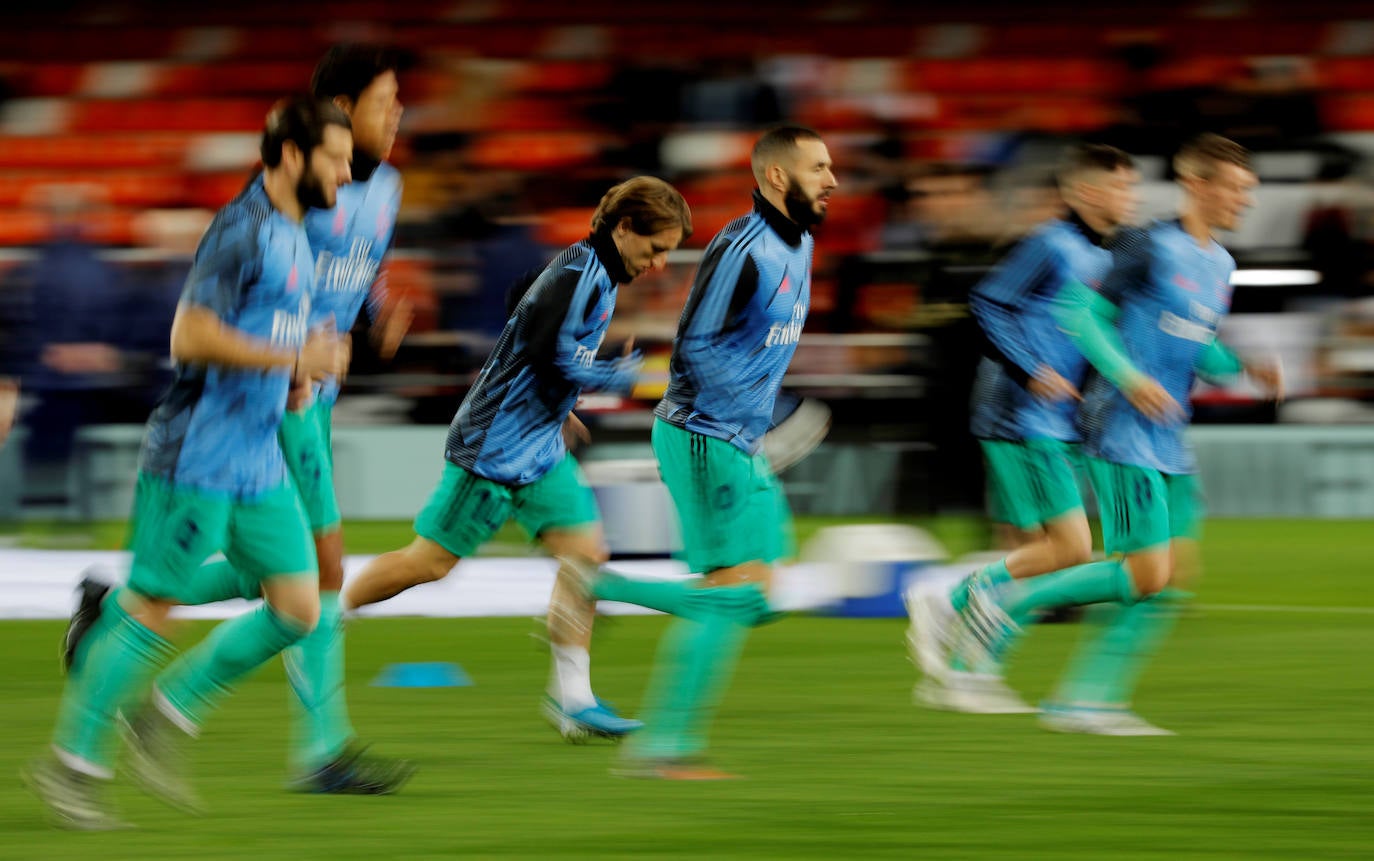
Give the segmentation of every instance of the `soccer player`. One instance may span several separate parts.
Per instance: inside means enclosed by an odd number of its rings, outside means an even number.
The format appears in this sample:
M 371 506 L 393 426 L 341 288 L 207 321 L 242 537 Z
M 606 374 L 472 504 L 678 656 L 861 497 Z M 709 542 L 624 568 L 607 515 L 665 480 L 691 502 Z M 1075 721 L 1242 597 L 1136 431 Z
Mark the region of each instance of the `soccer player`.
M 310 634 L 283 653 L 295 704 L 290 751 L 291 789 L 304 792 L 385 794 L 397 791 L 413 773 L 412 765 L 364 753 L 349 720 L 345 698 L 343 630 L 338 599 L 343 580 L 341 520 L 332 475 L 331 413 L 339 392 L 339 378 L 330 377 L 319 384 L 295 387 L 279 433 L 280 443 L 313 531 L 320 578 L 320 622 Z M 405 300 L 387 306 L 377 276 L 384 255 L 390 246 L 401 196 L 401 177 L 387 161 L 395 140 L 402 111 L 397 78 L 398 56 L 376 46 L 343 45 L 332 48 L 317 64 L 310 87 L 315 98 L 334 103 L 351 118 L 354 145 L 351 183 L 339 189 L 333 208 L 309 210 L 304 221 L 316 262 L 310 317 L 311 330 L 326 327 L 348 333 L 366 304 L 375 340 L 384 356 L 393 355 L 412 315 Z M 208 563 L 193 583 L 193 603 L 258 597 L 258 578 L 227 560 Z M 74 617 L 85 622 L 97 614 L 105 586 L 82 583 L 82 603 Z M 68 652 L 73 651 L 79 632 L 68 635 Z
M 774 562 L 791 554 L 792 534 L 789 507 L 760 445 L 770 425 L 780 384 L 799 340 L 808 312 L 813 246 L 810 229 L 824 220 L 836 182 L 828 149 L 815 131 L 783 126 L 761 136 L 750 158 L 757 185 L 753 212 L 735 220 L 712 239 L 701 262 L 675 337 L 668 390 L 656 408 L 651 440 L 664 480 L 677 508 L 689 569 L 703 575 L 703 585 L 756 596 L 756 613 L 679 618 L 665 632 L 646 700 L 645 729 L 629 741 L 620 774 L 664 779 L 719 779 L 731 776 L 699 762 L 707 747 L 707 732 L 750 627 L 773 618 L 766 600 Z
M 1088 362 L 1060 328 L 1052 313 L 1055 299 L 1068 281 L 1097 285 L 1112 263 L 1106 246 L 1119 226 L 1129 221 L 1135 207 L 1137 174 L 1130 157 L 1116 147 L 1082 144 L 1067 151 L 1057 175 L 1068 214 L 1039 225 L 971 292 L 970 307 L 988 339 L 988 354 L 979 365 L 974 391 L 971 429 L 984 451 L 995 505 L 1004 521 L 1036 537 L 1004 558 L 968 576 L 950 592 L 915 587 L 907 599 L 913 622 L 908 640 L 925 677 L 916 689 L 916 699 L 930 707 L 978 713 L 1011 713 L 1032 711 L 1002 683 L 999 663 L 967 670 L 939 639 L 954 612 L 963 611 L 971 583 L 977 580 L 992 586 L 1085 563 L 1091 560 L 1092 540 L 1079 489 L 1076 414 Z
M 201 241 L 171 331 L 171 354 L 177 365 L 175 380 L 150 417 L 142 449 L 132 524 L 132 565 L 127 586 L 110 595 L 99 620 L 78 648 L 58 716 L 51 755 L 29 769 L 26 778 L 62 825 L 86 830 L 120 827 L 103 794 L 112 775 L 119 715 L 126 717 L 131 773 L 145 788 L 183 809 L 201 806 L 183 773 L 183 745 L 239 678 L 310 633 L 319 615 L 318 576 L 308 523 L 276 438 L 291 384 L 339 374 L 348 366 L 347 340 L 330 330 L 307 334 L 315 261 L 303 222 L 308 208 L 333 206 L 338 186 L 348 182 L 352 143 L 348 115 L 330 103 L 300 97 L 282 104 L 269 118 L 260 144 L 264 171 L 218 214 Z M 205 558 L 219 550 L 258 579 L 264 605 L 220 625 L 164 673 L 146 698 L 148 681 L 174 650 L 167 638 L 171 610 L 182 603 Z
M 1050 730 L 1110 735 L 1168 735 L 1129 708 L 1138 675 L 1171 628 L 1188 582 L 1196 573 L 1202 502 L 1194 457 L 1184 435 L 1190 413 L 1188 399 L 1196 377 L 1220 380 L 1243 374 L 1281 398 L 1283 377 L 1276 361 L 1243 361 L 1216 339 L 1216 329 L 1229 308 L 1234 261 L 1214 236 L 1218 230 L 1235 230 L 1257 183 L 1246 150 L 1229 140 L 1209 133 L 1183 145 L 1173 164 L 1185 201 L 1179 218 L 1124 232 L 1113 248 L 1113 266 L 1097 289 L 1078 282 L 1067 288 L 1056 311 L 1063 327 L 1097 372 L 1085 391 L 1080 421 L 1089 471 L 1101 512 L 1107 560 L 997 587 L 975 583 L 963 615 L 972 642 L 993 652 L 1017 626 L 1016 621 L 1047 608 L 1097 603 L 1111 604 L 1099 632 L 1089 635 L 1040 720 Z
M 669 184 L 653 177 L 636 177 L 612 188 L 601 200 L 591 220 L 591 234 L 555 258 L 520 298 L 497 343 L 454 418 L 447 439 L 442 478 L 415 522 L 416 537 L 409 546 L 377 557 L 349 582 L 344 592 L 345 607 L 356 608 L 383 601 L 413 586 L 441 579 L 512 517 L 561 564 L 548 616 L 553 655 L 546 716 L 570 740 L 590 735 L 618 737 L 638 729 L 641 722 L 621 717 L 594 696 L 591 685 L 588 650 L 596 599 L 620 600 L 672 611 L 675 598 L 691 605 L 695 596 L 684 596 L 682 583 L 639 583 L 612 575 L 593 574 L 608 557 L 595 500 L 565 442 L 562 429 L 583 390 L 629 392 L 642 364 L 637 352 L 606 360 L 597 355 L 612 316 L 619 286 L 666 264 L 667 255 L 691 233 L 690 211 L 680 194 Z

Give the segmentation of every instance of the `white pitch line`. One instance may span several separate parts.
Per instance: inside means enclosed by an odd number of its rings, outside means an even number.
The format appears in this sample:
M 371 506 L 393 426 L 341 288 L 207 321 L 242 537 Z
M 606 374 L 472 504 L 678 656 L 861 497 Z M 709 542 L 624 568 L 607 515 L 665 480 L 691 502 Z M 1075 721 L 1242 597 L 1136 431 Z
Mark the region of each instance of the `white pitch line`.
M 1219 604 L 1195 604 L 1194 609 L 1209 611 L 1256 612 L 1336 614 L 1363 615 L 1374 615 L 1374 607 L 1343 607 L 1321 606 L 1281 605 Z

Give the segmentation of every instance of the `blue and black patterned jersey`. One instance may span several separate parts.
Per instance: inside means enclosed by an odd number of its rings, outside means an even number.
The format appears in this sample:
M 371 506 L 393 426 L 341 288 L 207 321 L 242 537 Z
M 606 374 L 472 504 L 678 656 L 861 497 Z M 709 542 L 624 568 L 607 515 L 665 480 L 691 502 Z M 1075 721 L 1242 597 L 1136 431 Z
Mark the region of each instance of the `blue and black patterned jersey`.
M 567 452 L 560 430 L 583 390 L 630 392 L 641 364 L 638 358 L 599 359 L 598 353 L 614 311 L 618 285 L 630 281 L 610 234 L 597 234 L 572 246 L 550 263 L 519 300 L 497 343 L 451 423 L 444 456 L 451 462 L 492 481 L 513 485 L 531 484 L 552 469 Z
M 257 370 L 180 363 L 172 384 L 149 418 L 140 458 L 140 469 L 183 486 L 246 500 L 275 489 L 288 479 L 277 437 L 290 383 L 290 369 Z M 227 326 L 277 347 L 299 350 L 306 338 L 314 260 L 304 226 L 287 218 L 272 206 L 260 176 L 216 215 L 199 246 L 180 302 L 209 309 Z
M 328 210 L 312 209 L 307 215 L 305 223 L 311 246 L 316 255 L 315 288 L 312 298 L 311 328 L 332 323 L 340 333 L 350 331 L 367 301 L 374 320 L 382 299 L 381 291 L 374 288 L 382 261 L 391 245 L 401 198 L 402 183 L 399 172 L 389 164 L 380 163 L 366 180 L 352 182 L 339 188 L 335 207 Z M 338 383 L 331 378 L 321 386 L 317 398 L 331 405 L 338 397 Z
M 1072 399 L 1051 403 L 1032 396 L 1026 387 L 1040 365 L 1047 366 L 1078 387 L 1085 385 L 1088 363 L 1055 321 L 1052 308 L 1059 291 L 1070 279 L 1097 288 L 1111 265 L 1111 252 L 1103 248 L 1103 238 L 1073 214 L 1068 218 L 1049 220 L 1023 239 L 971 293 L 969 304 L 989 343 L 989 354 L 980 362 L 973 392 L 971 431 L 979 439 L 1020 441 L 1039 438 L 1078 442 L 1076 423 L 1078 402 Z
M 667 391 L 654 413 L 669 424 L 728 442 L 750 455 L 758 451 L 771 424 L 775 400 L 803 330 L 809 307 L 813 238 L 755 192 L 755 211 L 732 222 L 712 239 L 707 248 L 682 315 L 674 343 Z
M 1099 292 L 1118 307 L 1117 328 L 1129 359 L 1143 373 L 1159 382 L 1190 416 L 1190 398 L 1200 354 L 1215 340 L 1217 328 L 1231 304 L 1230 279 L 1235 266 L 1232 256 L 1214 240 L 1203 247 L 1175 221 L 1164 221 L 1124 234 L 1114 246 L 1114 264 Z M 1193 453 L 1185 438 L 1186 421 L 1157 425 L 1129 404 L 1124 395 L 1105 379 L 1096 375 L 1086 392 L 1080 418 L 1086 452 L 1109 461 L 1152 468 L 1171 475 L 1197 471 Z

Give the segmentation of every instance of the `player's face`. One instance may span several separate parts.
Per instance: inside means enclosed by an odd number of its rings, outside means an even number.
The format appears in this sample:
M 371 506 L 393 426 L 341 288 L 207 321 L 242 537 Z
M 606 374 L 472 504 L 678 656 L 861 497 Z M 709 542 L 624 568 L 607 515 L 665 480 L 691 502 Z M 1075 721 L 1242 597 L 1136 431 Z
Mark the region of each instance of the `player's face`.
M 625 219 L 615 230 L 614 237 L 626 270 L 632 279 L 651 271 L 666 267 L 668 253 L 678 247 L 682 240 L 682 228 L 673 227 L 648 236 L 643 236 L 636 233 L 629 227 L 629 220 Z
M 398 132 L 403 106 L 398 97 L 398 81 L 393 71 L 386 71 L 373 80 L 371 84 L 361 92 L 350 113 L 355 143 L 358 149 L 379 162 L 389 157 Z
M 1091 184 L 1096 195 L 1102 218 L 1114 228 L 1134 220 L 1139 200 L 1138 188 L 1139 176 L 1138 172 L 1131 168 L 1119 168 L 1111 172 L 1101 171 L 1093 174 Z
M 1238 165 L 1228 163 L 1219 165 L 1211 177 L 1205 180 L 1198 180 L 1195 185 L 1200 211 L 1212 229 L 1231 231 L 1238 229 L 1243 214 L 1253 203 L 1253 192 L 1258 184 L 1258 179 L 1252 171 Z
M 788 187 L 785 193 L 785 199 L 788 216 L 802 226 L 807 227 L 821 223 L 825 219 L 828 209 L 830 195 L 837 185 L 827 147 L 820 140 L 799 140 L 795 147 L 795 157 L 788 171 Z
M 310 208 L 333 208 L 337 199 L 337 188 L 351 180 L 350 165 L 353 153 L 353 138 L 348 129 L 333 124 L 326 126 L 323 142 L 312 150 L 310 159 L 297 184 L 297 197 L 303 207 Z

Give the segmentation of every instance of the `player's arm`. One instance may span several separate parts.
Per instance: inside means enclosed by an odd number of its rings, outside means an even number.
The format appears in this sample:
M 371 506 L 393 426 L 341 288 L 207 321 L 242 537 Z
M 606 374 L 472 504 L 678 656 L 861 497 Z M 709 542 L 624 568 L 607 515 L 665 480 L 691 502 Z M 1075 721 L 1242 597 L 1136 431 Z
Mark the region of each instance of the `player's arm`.
M 385 264 L 384 260 L 369 291 L 365 306 L 369 324 L 370 335 L 379 355 L 384 359 L 393 358 L 414 318 L 414 310 L 411 302 L 403 296 L 393 298 L 388 294 Z M 394 182 L 388 182 L 384 188 L 374 193 L 384 194 L 386 202 L 382 212 L 390 215 L 390 221 L 381 231 L 377 240 L 388 254 L 394 239 L 396 218 L 401 204 L 402 186 L 399 174 L 395 174 Z
M 969 300 L 970 309 L 993 349 L 995 358 L 1018 384 L 1026 388 L 1042 370 L 1055 373 L 1040 361 L 1022 322 L 1025 306 L 1039 285 L 1055 277 L 1056 269 L 1053 250 L 1042 236 L 1032 235 L 1019 243 L 971 292 Z
M 1275 358 L 1244 360 L 1218 339 L 1214 337 L 1199 354 L 1195 367 L 1199 377 L 1212 384 L 1222 384 L 1230 382 L 1243 374 L 1247 376 L 1270 393 L 1275 400 L 1282 401 L 1284 397 L 1284 381 L 1281 363 Z
M 529 349 L 535 362 L 587 390 L 629 394 L 636 380 L 643 362 L 638 352 L 631 352 L 615 359 L 594 359 L 587 364 L 578 336 L 591 322 L 587 318 L 593 298 L 591 281 L 583 282 L 582 273 L 571 269 L 564 269 L 556 273 L 548 273 L 553 282 L 536 288 L 541 291 L 534 300 L 529 335 Z M 607 321 L 594 321 L 604 329 Z
M 260 275 L 260 260 L 255 241 L 245 238 L 228 247 L 199 252 L 174 317 L 171 333 L 171 356 L 177 362 L 245 369 L 250 368 L 269 370 L 288 368 L 297 379 L 340 373 L 347 363 L 337 334 L 326 330 L 312 333 L 301 350 L 278 346 L 238 330 L 225 321 L 238 307 L 247 289 Z
M 700 382 L 710 381 L 716 384 L 734 379 L 739 372 L 737 362 L 732 362 L 726 352 L 715 348 L 722 335 L 737 321 L 758 288 L 758 270 L 751 256 L 734 248 L 732 242 L 720 241 L 709 246 L 696 274 L 694 286 L 681 324 L 676 348 L 691 373 L 701 378 Z
M 1122 238 L 1113 253 L 1113 266 L 1104 279 L 1101 291 L 1095 291 L 1076 279 L 1069 281 L 1059 293 L 1054 306 L 1054 315 L 1061 328 L 1095 369 L 1124 394 L 1130 403 L 1148 417 L 1156 421 L 1172 420 L 1183 416 L 1182 408 L 1159 383 L 1141 371 L 1130 358 L 1117 327 L 1120 300 L 1132 291 L 1140 290 L 1149 277 L 1150 238 L 1144 232 Z

